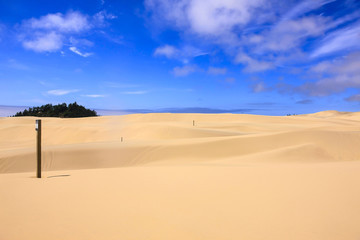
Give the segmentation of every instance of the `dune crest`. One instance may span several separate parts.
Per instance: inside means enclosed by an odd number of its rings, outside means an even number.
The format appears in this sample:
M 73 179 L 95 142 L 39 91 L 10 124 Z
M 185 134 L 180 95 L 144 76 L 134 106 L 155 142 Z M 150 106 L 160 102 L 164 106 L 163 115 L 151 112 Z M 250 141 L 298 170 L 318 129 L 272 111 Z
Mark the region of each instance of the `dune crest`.
M 73 119 L 43 118 L 43 166 L 46 171 L 68 169 L 106 168 L 150 164 L 165 164 L 197 162 L 208 162 L 235 159 L 240 164 L 244 162 L 314 162 L 355 161 L 360 158 L 358 126 L 360 121 L 360 114 L 341 113 L 336 111 L 327 111 L 313 114 L 285 117 L 262 116 L 243 114 L 142 114 Z M 35 135 L 34 126 L 35 118 L 28 117 L 24 118 L 0 118 L 0 142 L 1 146 L 0 157 L 0 173 L 33 171 L 35 167 Z

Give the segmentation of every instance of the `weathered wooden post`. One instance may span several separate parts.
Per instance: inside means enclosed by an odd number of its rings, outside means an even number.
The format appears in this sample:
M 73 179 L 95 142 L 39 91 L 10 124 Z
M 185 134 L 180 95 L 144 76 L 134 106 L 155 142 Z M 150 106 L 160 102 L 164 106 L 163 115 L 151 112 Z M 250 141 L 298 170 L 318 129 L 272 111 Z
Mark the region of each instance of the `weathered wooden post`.
M 35 129 L 37 132 L 37 178 L 41 178 L 41 120 L 39 119 L 37 120 L 36 121 Z
M 195 120 L 193 120 L 193 126 L 195 126 Z

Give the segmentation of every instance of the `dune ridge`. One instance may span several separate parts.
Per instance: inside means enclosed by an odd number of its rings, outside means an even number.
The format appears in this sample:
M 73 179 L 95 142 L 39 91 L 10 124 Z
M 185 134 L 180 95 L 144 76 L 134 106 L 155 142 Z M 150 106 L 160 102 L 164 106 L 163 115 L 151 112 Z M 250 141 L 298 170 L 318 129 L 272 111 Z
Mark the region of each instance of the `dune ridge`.
M 297 116 L 277 117 L 236 114 L 138 114 L 122 116 L 101 117 L 78 119 L 43 118 L 43 166 L 45 170 L 104 168 L 149 164 L 170 164 L 174 162 L 205 162 L 218 161 L 222 159 L 235 159 L 240 163 L 249 161 L 262 162 L 295 162 L 340 161 L 355 161 L 360 159 L 360 150 L 359 125 L 360 117 L 358 113 L 342 113 L 331 111 Z M 0 134 L 0 173 L 21 172 L 33 171 L 35 167 L 35 137 L 34 124 L 35 118 L 0 118 L 1 125 Z

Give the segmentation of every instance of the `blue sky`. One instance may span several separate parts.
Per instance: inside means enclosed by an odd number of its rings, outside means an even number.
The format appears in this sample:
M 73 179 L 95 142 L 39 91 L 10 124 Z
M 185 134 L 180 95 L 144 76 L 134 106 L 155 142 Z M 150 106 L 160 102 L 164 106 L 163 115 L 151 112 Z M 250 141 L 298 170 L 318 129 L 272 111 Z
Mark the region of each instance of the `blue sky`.
M 90 108 L 101 109 L 197 109 L 212 109 L 259 114 L 276 115 L 291 113 L 299 114 L 332 109 L 343 111 L 360 111 L 360 2 L 353 0 L 306 0 L 302 1 L 268 0 L 177 0 L 114 1 L 106 0 L 80 1 L 50 1 L 0 0 L 0 105 L 13 106 L 35 106 L 48 103 L 77 102 Z

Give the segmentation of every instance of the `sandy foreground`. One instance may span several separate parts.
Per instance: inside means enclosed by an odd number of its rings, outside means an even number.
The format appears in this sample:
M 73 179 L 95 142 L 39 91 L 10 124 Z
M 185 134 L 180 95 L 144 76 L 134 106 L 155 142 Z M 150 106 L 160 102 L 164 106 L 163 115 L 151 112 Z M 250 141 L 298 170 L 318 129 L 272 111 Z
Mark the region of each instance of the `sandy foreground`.
M 36 161 L 35 152 L 35 118 L 0 118 L 0 240 L 49 239 L 120 239 L 124 240 L 195 239 L 267 239 L 286 240 L 291 239 L 360 240 L 360 113 L 340 113 L 333 110 L 314 114 L 284 117 L 226 114 L 145 114 L 77 119 L 43 118 L 43 179 L 35 178 Z

